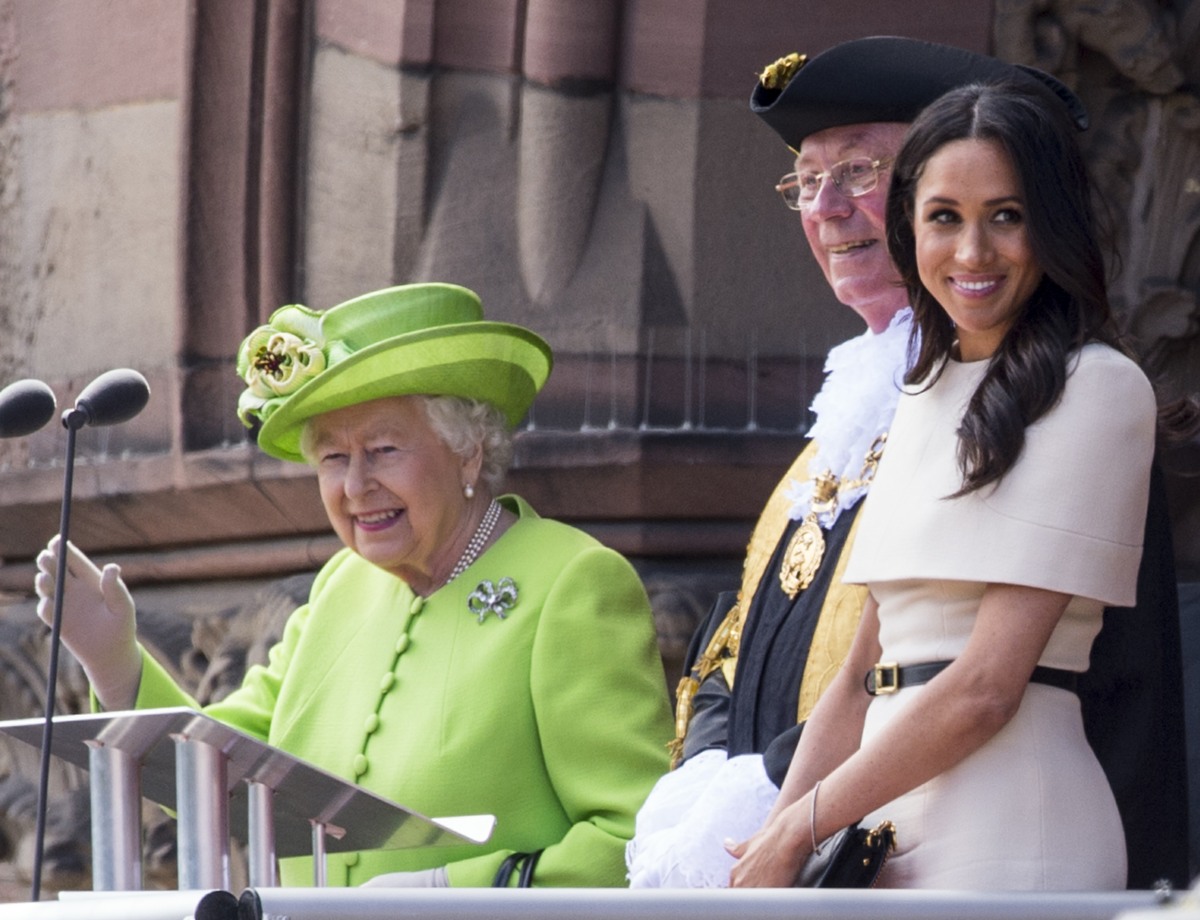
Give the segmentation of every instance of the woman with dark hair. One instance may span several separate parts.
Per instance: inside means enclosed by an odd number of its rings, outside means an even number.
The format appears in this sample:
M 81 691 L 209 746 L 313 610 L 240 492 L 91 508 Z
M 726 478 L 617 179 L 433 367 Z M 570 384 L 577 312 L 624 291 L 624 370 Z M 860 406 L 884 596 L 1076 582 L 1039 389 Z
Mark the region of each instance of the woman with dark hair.
M 1032 88 L 977 87 L 964 89 L 958 98 L 945 98 L 926 113 L 931 124 L 925 131 L 914 130 L 896 165 L 887 208 L 888 248 L 912 299 L 917 357 L 905 378 L 906 384 L 933 384 L 950 355 L 962 359 L 956 318 L 922 282 L 914 214 L 916 189 L 926 163 L 942 146 L 954 141 L 990 142 L 1009 162 L 1023 191 L 1020 215 L 999 214 L 998 220 L 1011 222 L 1017 216 L 1038 277 L 1038 286 L 1028 301 L 1038 309 L 1018 310 L 964 416 L 959 450 L 970 462 L 964 465 L 964 492 L 998 481 L 1017 459 L 1024 441 L 1024 428 L 1044 415 L 1058 401 L 1067 380 L 1068 356 L 1089 342 L 1101 342 L 1121 350 L 1106 290 L 1104 261 L 1099 244 L 1086 171 L 1072 127 L 1059 107 Z M 934 222 L 946 223 L 946 215 L 935 215 Z
M 846 580 L 867 584 L 870 593 L 848 660 L 808 721 L 775 809 L 758 835 L 734 847 L 733 885 L 789 886 L 818 844 L 847 824 L 894 821 L 898 844 L 879 881 L 882 886 L 984 890 L 1121 889 L 1127 873 L 1122 825 L 1110 788 L 1084 734 L 1075 681 L 1084 672 L 1105 604 L 1128 605 L 1134 600 L 1155 438 L 1156 408 L 1152 385 L 1120 347 L 1105 290 L 1104 266 L 1075 128 L 1055 96 L 1024 85 L 974 85 L 949 92 L 916 119 L 895 162 L 887 212 L 889 250 L 911 297 L 914 313 L 913 357 L 883 459 L 862 516 Z

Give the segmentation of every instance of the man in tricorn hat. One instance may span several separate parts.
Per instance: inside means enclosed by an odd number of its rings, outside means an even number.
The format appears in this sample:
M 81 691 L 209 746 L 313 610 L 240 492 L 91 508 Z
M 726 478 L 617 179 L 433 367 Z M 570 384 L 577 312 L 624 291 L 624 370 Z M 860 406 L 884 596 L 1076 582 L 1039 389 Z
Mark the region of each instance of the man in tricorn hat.
M 865 588 L 841 584 L 840 573 L 854 534 L 854 521 L 884 447 L 907 356 L 910 310 L 886 249 L 884 219 L 890 165 L 909 124 L 924 107 L 955 86 L 1007 78 L 1038 80 L 1058 94 L 1082 131 L 1087 115 L 1074 93 L 1048 74 L 947 46 L 892 36 L 848 41 L 811 58 L 792 54 L 765 68 L 750 100 L 751 109 L 779 134 L 795 157 L 795 168 L 776 185 L 787 206 L 799 213 L 807 241 L 836 297 L 859 315 L 868 331 L 829 352 L 825 383 L 811 405 L 816 417 L 807 446 L 772 494 L 752 534 L 739 591 L 723 594 L 693 639 L 677 700 L 674 770 L 661 779 L 639 814 L 637 835 L 626 853 L 633 887 L 707 887 L 727 885 L 730 859 L 721 846 L 723 838 L 744 839 L 757 830 L 776 796 L 804 721 L 844 658 L 864 601 Z M 1148 887 L 1165 878 L 1177 885 L 1187 884 L 1187 814 L 1178 605 L 1161 481 L 1153 494 L 1138 593 L 1140 610 L 1109 610 L 1081 691 L 1088 734 L 1114 790 L 1126 829 L 1130 887 Z

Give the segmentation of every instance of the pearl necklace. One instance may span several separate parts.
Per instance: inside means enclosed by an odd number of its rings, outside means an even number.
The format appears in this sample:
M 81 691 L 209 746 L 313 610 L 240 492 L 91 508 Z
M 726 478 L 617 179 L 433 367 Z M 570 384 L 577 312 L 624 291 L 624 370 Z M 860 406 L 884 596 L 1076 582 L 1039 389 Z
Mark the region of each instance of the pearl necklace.
M 476 560 L 495 528 L 500 516 L 502 508 L 494 498 L 489 505 L 478 527 L 458 561 L 455 565 L 446 581 L 448 583 L 457 577 Z

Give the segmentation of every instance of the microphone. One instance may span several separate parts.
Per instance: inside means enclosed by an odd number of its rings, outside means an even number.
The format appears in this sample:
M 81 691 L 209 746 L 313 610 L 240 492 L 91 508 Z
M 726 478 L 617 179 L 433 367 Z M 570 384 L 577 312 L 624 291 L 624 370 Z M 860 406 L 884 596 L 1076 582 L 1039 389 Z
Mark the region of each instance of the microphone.
M 0 438 L 11 438 L 27 436 L 42 428 L 54 414 L 56 407 L 56 400 L 49 386 L 40 380 L 24 379 L 12 383 L 0 390 Z
M 124 368 L 111 370 L 102 374 L 86 386 L 78 398 L 74 408 L 65 412 L 62 419 L 64 427 L 70 430 L 78 430 L 86 425 L 105 426 L 127 421 L 137 415 L 146 405 L 150 396 L 150 389 L 144 377 L 135 370 Z
M 144 377 L 133 369 L 114 369 L 100 375 L 82 390 L 73 408 L 62 413 L 62 423 L 67 430 L 67 442 L 63 497 L 60 520 L 60 556 L 57 569 L 51 633 L 36 819 L 34 863 L 32 874 L 31 901 L 37 902 L 40 898 L 53 719 L 61 629 L 63 597 L 67 567 L 67 550 L 74 467 L 76 432 L 86 425 L 101 426 L 116 424 L 133 418 L 144 408 L 150 398 L 150 389 Z

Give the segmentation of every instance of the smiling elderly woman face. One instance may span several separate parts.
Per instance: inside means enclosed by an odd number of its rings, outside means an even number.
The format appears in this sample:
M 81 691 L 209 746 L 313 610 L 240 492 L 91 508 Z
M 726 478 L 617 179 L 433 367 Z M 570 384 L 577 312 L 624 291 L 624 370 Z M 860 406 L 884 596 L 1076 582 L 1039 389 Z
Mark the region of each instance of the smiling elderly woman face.
M 346 545 L 368 561 L 404 580 L 417 593 L 426 597 L 459 574 L 516 520 L 516 514 L 493 500 L 512 455 L 511 434 L 549 375 L 553 356 L 547 343 L 532 331 L 516 325 L 484 320 L 479 297 L 468 289 L 445 283 L 421 283 L 380 290 L 345 302 L 321 313 L 299 304 L 283 306 L 243 341 L 237 356 L 237 372 L 247 386 L 238 399 L 238 415 L 249 427 L 259 424 L 257 442 L 265 452 L 280 459 L 307 463 L 316 469 L 323 503 L 333 528 Z
M 373 400 L 320 414 L 307 422 L 301 444 L 305 457 L 316 468 L 322 502 L 332 526 L 343 542 L 362 557 L 402 579 L 419 594 L 429 593 L 446 580 L 477 526 L 480 505 L 486 506 L 499 484 L 511 452 L 511 441 L 501 414 L 487 404 L 450 397 L 400 396 Z

